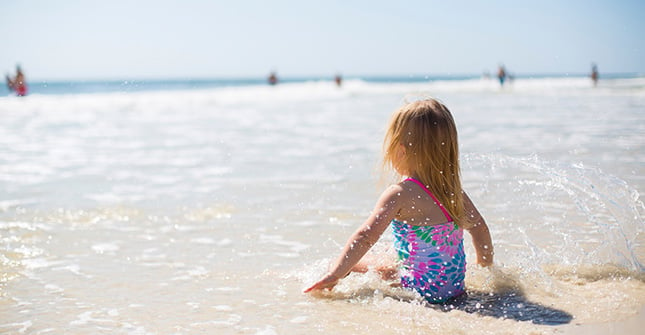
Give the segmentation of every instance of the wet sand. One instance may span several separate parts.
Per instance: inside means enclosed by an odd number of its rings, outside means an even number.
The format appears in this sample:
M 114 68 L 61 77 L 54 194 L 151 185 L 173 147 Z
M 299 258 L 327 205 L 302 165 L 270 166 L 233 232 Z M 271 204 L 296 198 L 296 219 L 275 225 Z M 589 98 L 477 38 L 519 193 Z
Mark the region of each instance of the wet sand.
M 645 333 L 645 306 L 642 306 L 638 314 L 626 319 L 612 322 L 596 323 L 579 324 L 574 321 L 567 325 L 557 327 L 557 333 L 561 334 L 572 335 L 576 334 L 595 335 L 617 334 L 630 335 L 639 335 Z

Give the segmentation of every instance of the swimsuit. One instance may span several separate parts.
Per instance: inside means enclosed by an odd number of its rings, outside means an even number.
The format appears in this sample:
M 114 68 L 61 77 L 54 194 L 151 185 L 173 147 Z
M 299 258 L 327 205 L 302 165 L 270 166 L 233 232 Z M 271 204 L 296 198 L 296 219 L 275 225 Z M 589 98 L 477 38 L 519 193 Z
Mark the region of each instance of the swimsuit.
M 10 90 L 14 90 L 17 96 L 26 96 L 27 94 L 27 87 L 26 83 L 16 81 L 12 82 L 7 79 L 8 81 L 8 85 Z
M 22 84 L 18 84 L 15 89 L 18 96 L 26 96 L 27 94 L 27 87 L 24 83 Z
M 420 182 L 409 177 L 406 181 L 412 181 L 424 189 L 438 205 L 449 222 L 428 226 L 414 226 L 395 219 L 391 221 L 394 237 L 394 246 L 397 252 L 400 263 L 400 269 L 401 283 L 403 287 L 414 289 L 430 303 L 440 303 L 464 293 L 464 283 L 466 267 L 466 262 L 463 244 L 463 230 L 458 227 L 447 211 L 432 193 Z

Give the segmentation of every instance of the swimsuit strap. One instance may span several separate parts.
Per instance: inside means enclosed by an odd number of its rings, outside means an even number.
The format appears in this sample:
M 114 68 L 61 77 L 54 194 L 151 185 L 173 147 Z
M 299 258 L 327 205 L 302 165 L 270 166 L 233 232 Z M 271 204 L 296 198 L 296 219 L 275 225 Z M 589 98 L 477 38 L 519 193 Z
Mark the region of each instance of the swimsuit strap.
M 433 194 L 428 188 L 419 181 L 413 178 L 408 178 L 404 180 L 407 181 L 411 181 L 415 183 L 420 186 L 423 190 L 425 190 L 428 195 L 432 198 L 439 207 L 449 222 L 453 222 L 454 221 L 447 210 L 444 207 L 441 203 Z

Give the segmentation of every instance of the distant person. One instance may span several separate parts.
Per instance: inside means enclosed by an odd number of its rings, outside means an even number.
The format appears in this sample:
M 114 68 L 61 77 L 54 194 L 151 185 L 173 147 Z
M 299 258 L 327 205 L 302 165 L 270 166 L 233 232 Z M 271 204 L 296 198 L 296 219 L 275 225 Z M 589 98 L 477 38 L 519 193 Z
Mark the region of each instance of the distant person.
M 503 65 L 500 65 L 498 69 L 498 73 L 497 76 L 501 86 L 503 86 L 507 76 L 506 71 Z
M 493 245 L 487 224 L 464 190 L 460 179 L 457 131 L 452 115 L 444 105 L 432 98 L 404 105 L 392 115 L 384 140 L 384 162 L 400 175 L 402 181 L 391 186 L 383 192 L 370 215 L 348 240 L 339 257 L 322 278 L 304 290 L 305 294 L 314 290 L 331 289 L 351 272 L 365 272 L 373 265 L 361 260 L 389 226 L 393 229 L 395 253 L 387 263 L 374 268 L 385 279 L 398 279 L 401 286 L 417 293 L 429 303 L 441 303 L 465 293 L 466 257 L 464 251 L 463 230 L 470 231 L 478 265 L 493 266 Z
M 338 87 L 340 87 L 342 84 L 342 78 L 340 74 L 337 74 L 334 79 L 335 82 Z
M 592 63 L 592 69 L 590 77 L 591 77 L 594 86 L 598 85 L 597 84 L 599 75 L 598 76 L 598 72 L 597 65 L 594 63 Z
M 276 85 L 278 83 L 278 79 L 276 73 L 272 71 L 268 78 L 268 83 L 271 85 Z
M 7 85 L 10 91 L 14 91 L 17 96 L 27 96 L 28 89 L 25 77 L 20 66 L 18 64 L 16 67 L 16 76 L 12 79 L 7 73 L 6 78 Z

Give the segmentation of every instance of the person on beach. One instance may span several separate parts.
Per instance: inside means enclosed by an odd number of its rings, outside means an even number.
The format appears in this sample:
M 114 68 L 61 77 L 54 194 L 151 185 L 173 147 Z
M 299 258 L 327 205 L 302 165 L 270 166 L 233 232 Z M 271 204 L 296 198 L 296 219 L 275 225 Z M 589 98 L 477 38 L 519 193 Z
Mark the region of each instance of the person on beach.
M 480 213 L 461 186 L 458 152 L 457 131 L 452 115 L 445 105 L 434 99 L 427 99 L 406 104 L 396 111 L 391 118 L 384 140 L 384 167 L 394 169 L 403 181 L 386 189 L 379 198 L 371 215 L 350 237 L 337 260 L 320 280 L 304 290 L 305 293 L 325 289 L 331 289 L 343 278 L 351 272 L 366 272 L 373 267 L 385 280 L 398 278 L 401 286 L 415 290 L 429 303 L 442 303 L 465 292 L 464 284 L 466 264 L 463 242 L 463 229 L 468 230 L 472 236 L 477 262 L 481 266 L 493 265 L 493 244 L 488 227 Z M 366 253 L 378 240 L 389 225 L 393 228 L 394 246 L 398 255 L 398 262 L 393 256 L 389 264 L 374 265 L 361 260 Z
M 278 78 L 275 72 L 271 72 L 267 80 L 270 85 L 276 85 L 278 82 Z
M 598 69 L 596 64 L 594 63 L 592 63 L 592 69 L 590 77 L 591 77 L 594 86 L 598 85 L 597 84 L 599 75 L 598 74 Z
M 6 78 L 7 87 L 8 87 L 10 91 L 14 91 L 17 96 L 26 96 L 28 91 L 28 87 L 27 86 L 25 76 L 18 64 L 16 67 L 16 76 L 12 79 L 7 73 Z
M 340 74 L 336 74 L 334 78 L 334 81 L 338 87 L 341 87 L 342 83 L 342 76 Z
M 505 68 L 503 65 L 500 65 L 498 69 L 498 73 L 497 76 L 501 86 L 503 87 L 505 81 L 507 76 Z

